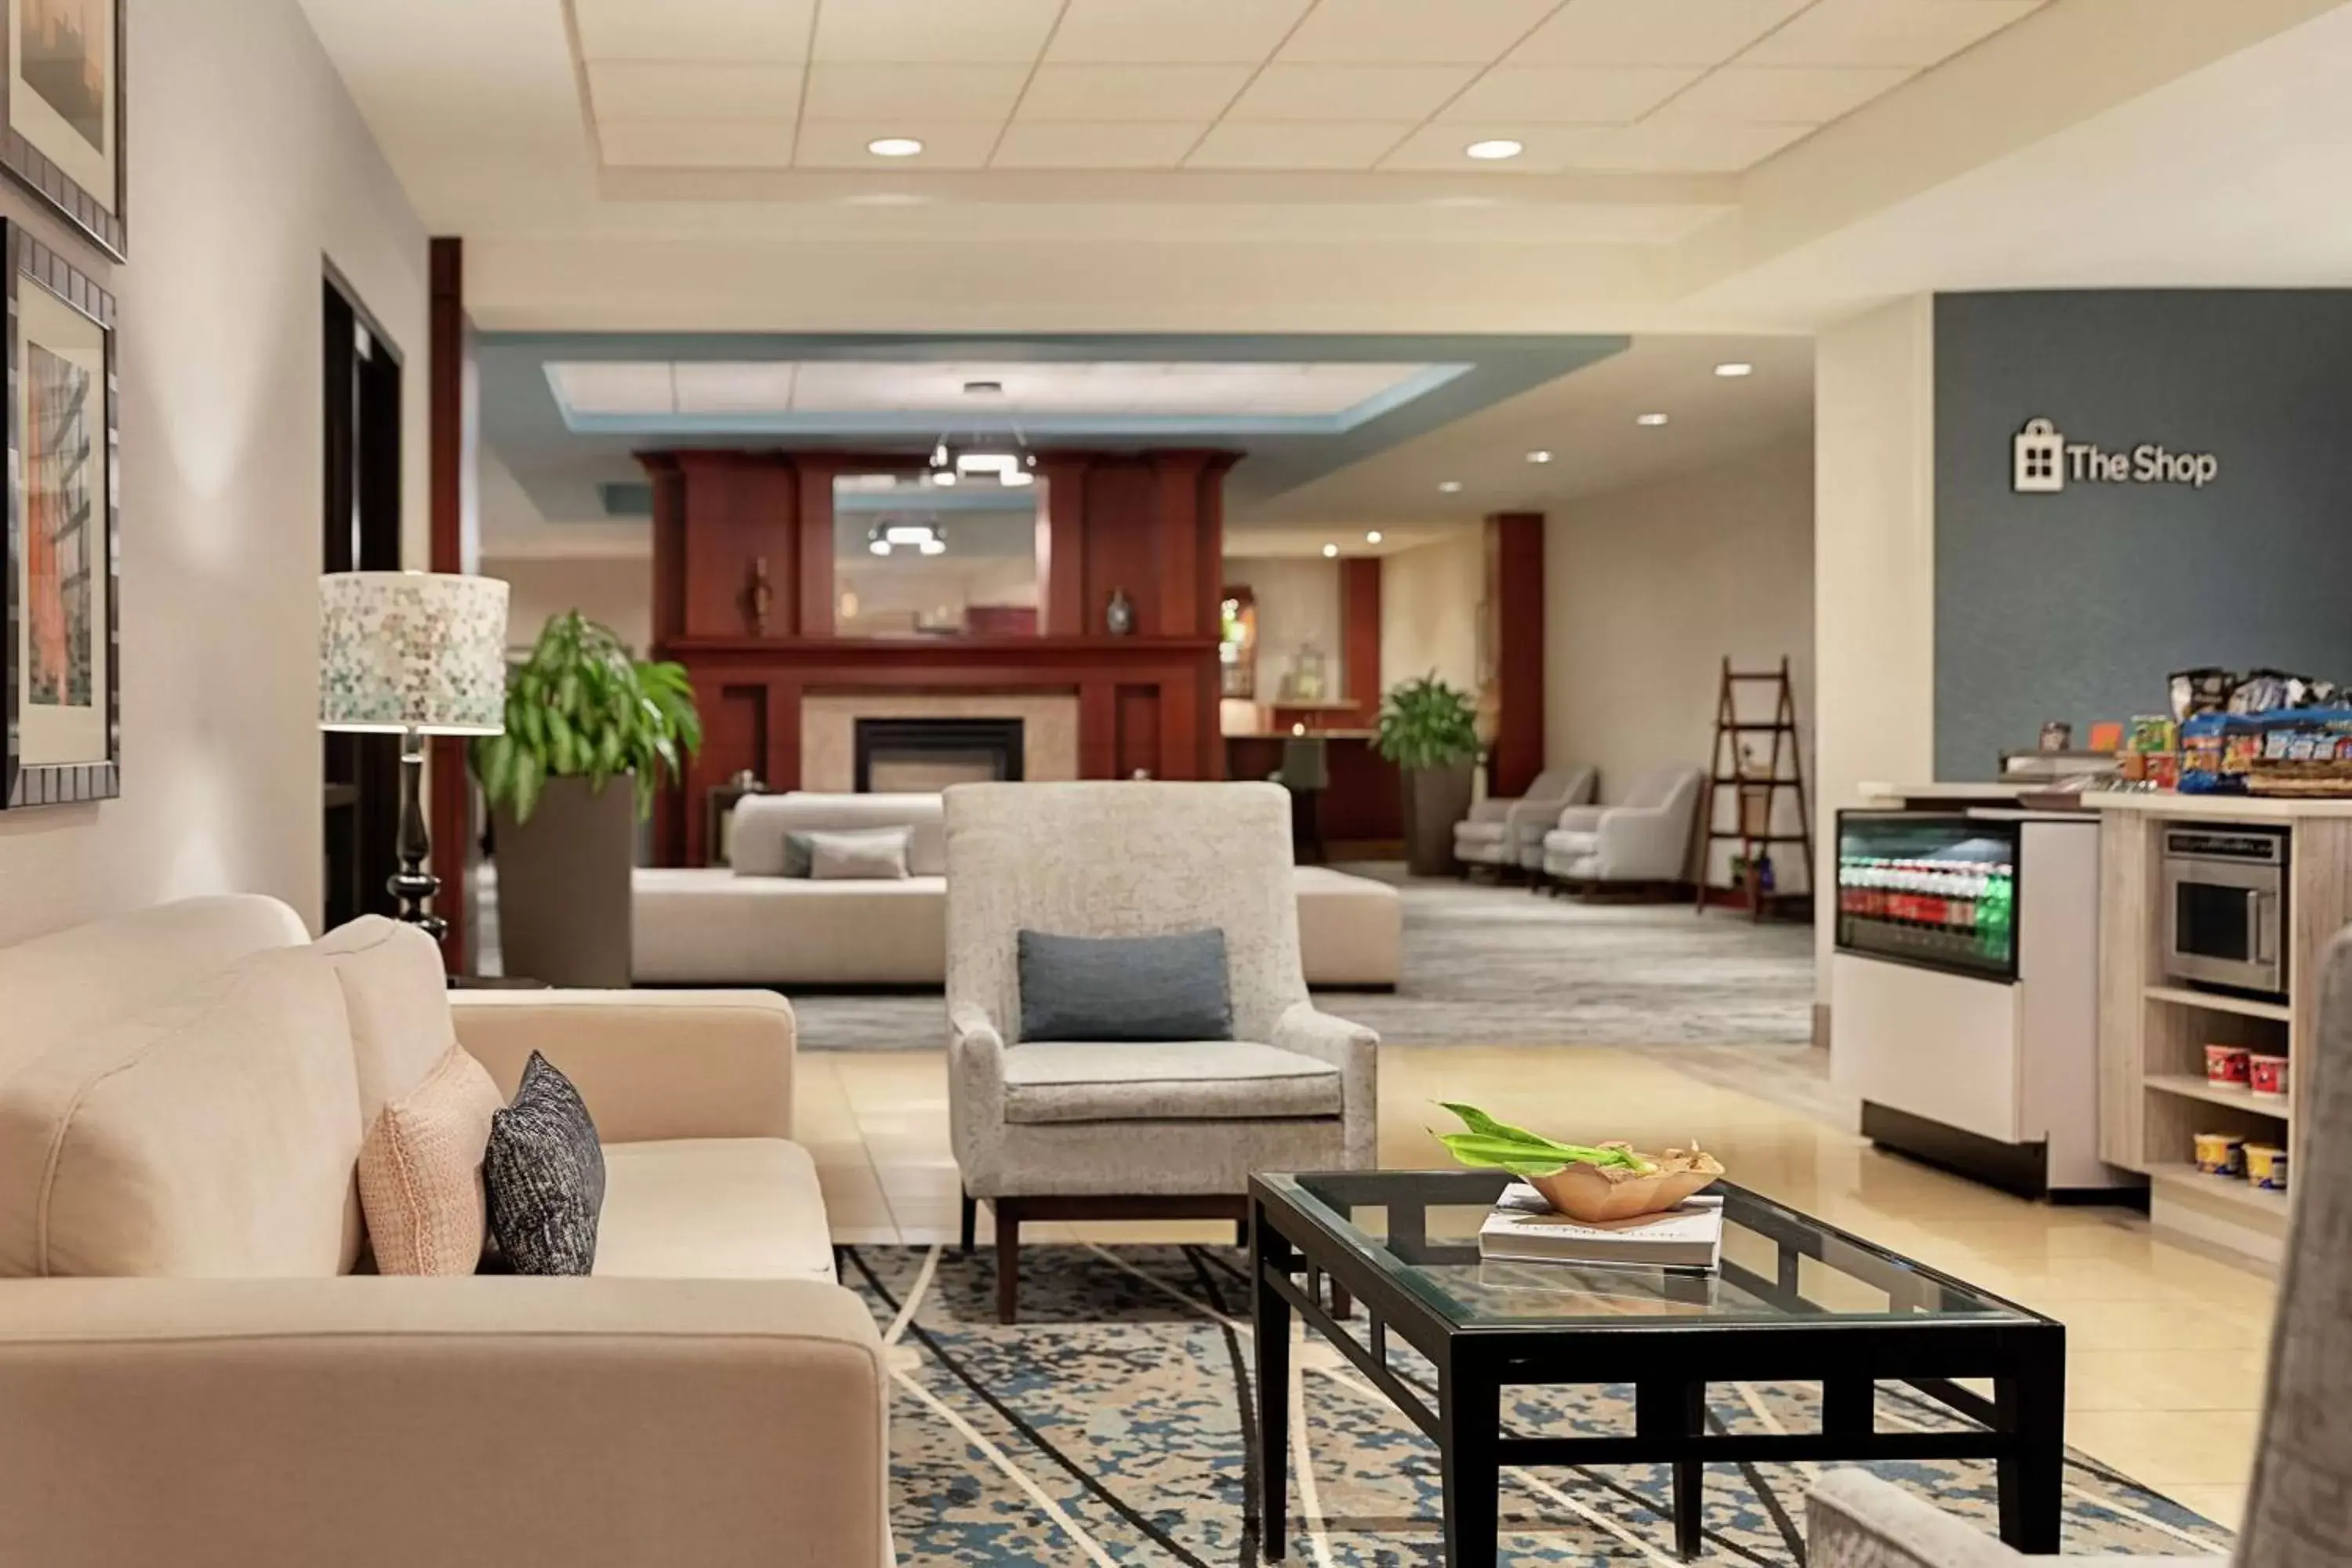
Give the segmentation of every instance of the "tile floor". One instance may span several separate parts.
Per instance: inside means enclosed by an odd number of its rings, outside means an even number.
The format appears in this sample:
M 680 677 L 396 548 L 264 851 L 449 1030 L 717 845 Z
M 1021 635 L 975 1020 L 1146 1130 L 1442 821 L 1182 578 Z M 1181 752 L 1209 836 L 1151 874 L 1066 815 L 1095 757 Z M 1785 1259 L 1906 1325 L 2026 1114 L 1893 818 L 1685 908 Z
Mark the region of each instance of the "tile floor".
M 1701 1140 L 1742 1183 L 2062 1320 L 2069 1328 L 2069 1439 L 2086 1453 L 2224 1524 L 2237 1525 L 2251 1465 L 2274 1288 L 2262 1276 L 2158 1242 L 2130 1211 L 2031 1205 L 1875 1152 L 1855 1135 L 1725 1086 L 1701 1081 L 1643 1053 L 1588 1047 L 1386 1047 L 1381 1058 L 1381 1159 L 1391 1167 L 1444 1163 L 1427 1129 L 1446 1120 L 1433 1100 L 1465 1100 L 1546 1130 L 1585 1138 L 1617 1136 L 1652 1146 Z M 799 1059 L 798 1131 L 818 1163 L 837 1240 L 869 1243 L 953 1241 L 958 1217 L 958 1182 L 949 1142 L 943 1055 L 803 1053 Z M 1034 1226 L 1036 1241 L 1213 1239 L 1232 1235 L 1223 1224 Z

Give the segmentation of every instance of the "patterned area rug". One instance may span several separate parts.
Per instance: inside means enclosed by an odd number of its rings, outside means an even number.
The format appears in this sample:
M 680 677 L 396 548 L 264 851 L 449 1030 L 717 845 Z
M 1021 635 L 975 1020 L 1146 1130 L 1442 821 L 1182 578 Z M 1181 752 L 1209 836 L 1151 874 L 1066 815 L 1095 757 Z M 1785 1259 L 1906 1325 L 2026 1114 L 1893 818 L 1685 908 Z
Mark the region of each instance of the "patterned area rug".
M 993 1321 L 993 1258 L 908 1247 L 843 1248 L 842 1279 L 865 1298 L 891 1342 L 894 1527 L 901 1568 L 992 1568 L 1050 1563 L 1192 1568 L 1250 1568 L 1260 1562 L 1251 1458 L 1255 1402 L 1242 1253 L 1227 1248 L 1039 1247 L 1024 1252 L 1022 1324 L 1007 1329 Z M 1441 1568 L 1440 1496 L 1436 1450 L 1336 1352 L 1308 1333 L 1296 1357 L 1291 1563 L 1306 1568 Z M 1503 1565 L 1675 1564 L 1664 1467 L 1626 1466 L 1506 1472 Z M 2069 1456 L 2063 1548 L 2071 1554 L 2161 1555 L 2227 1549 L 2228 1532 L 2095 1462 Z M 1811 1466 L 1716 1465 L 1706 1475 L 1706 1561 L 1764 1565 L 1803 1564 L 1802 1518 Z M 1523 1390 L 1507 1404 L 1508 1427 L 1517 1435 L 1631 1430 L 1631 1389 Z M 1721 1430 L 1758 1432 L 1817 1425 L 1815 1390 L 1800 1384 L 1712 1385 L 1709 1417 Z M 1883 1476 L 1990 1530 L 1996 1513 L 1990 1463 L 1941 1461 L 1873 1466 Z M 1880 1427 L 1956 1426 L 1957 1418 L 1907 1392 L 1881 1389 Z M 1432 1370 L 1398 1344 L 1391 1363 L 1428 1387 Z
M 1587 1044 L 1654 1046 L 1809 1046 L 1815 989 L 1812 930 L 1798 924 L 1756 924 L 1728 910 L 1696 915 L 1688 905 L 1594 905 L 1533 896 L 1522 889 L 1445 880 L 1402 882 L 1404 903 L 1403 974 L 1395 993 L 1332 993 L 1324 999 L 1326 1009 L 1378 1030 L 1385 1041 L 1416 1044 Z M 853 995 L 793 993 L 802 1047 L 812 1049 L 941 1048 L 947 1037 L 944 1004 L 940 995 Z M 1360 874 L 1381 868 L 1341 868 Z

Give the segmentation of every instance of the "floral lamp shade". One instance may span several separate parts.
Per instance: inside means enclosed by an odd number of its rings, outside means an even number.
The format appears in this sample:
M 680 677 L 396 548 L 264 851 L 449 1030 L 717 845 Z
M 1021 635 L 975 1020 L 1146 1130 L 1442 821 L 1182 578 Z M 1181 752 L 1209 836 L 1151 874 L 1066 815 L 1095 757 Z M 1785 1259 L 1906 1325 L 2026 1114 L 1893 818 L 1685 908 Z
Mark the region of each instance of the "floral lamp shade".
M 509 584 L 500 580 L 472 575 L 394 572 L 329 573 L 320 579 L 320 727 L 325 730 L 484 736 L 503 731 Z

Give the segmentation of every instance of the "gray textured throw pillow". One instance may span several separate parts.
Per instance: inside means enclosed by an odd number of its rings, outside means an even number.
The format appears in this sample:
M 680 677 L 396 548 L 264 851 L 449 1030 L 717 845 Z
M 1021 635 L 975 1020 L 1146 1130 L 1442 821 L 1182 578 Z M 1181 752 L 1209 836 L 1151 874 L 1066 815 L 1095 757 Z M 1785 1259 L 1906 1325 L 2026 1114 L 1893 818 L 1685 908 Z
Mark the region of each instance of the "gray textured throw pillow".
M 873 828 L 787 832 L 783 839 L 783 877 L 803 879 L 813 878 L 815 851 L 819 841 L 870 840 L 897 841 L 902 870 L 897 875 L 903 876 L 913 829 L 905 826 Z
M 593 1269 L 606 1170 L 594 1124 L 572 1083 L 534 1050 L 511 1104 L 494 1114 L 483 1165 L 489 1226 L 508 1267 L 525 1275 L 587 1275 Z
M 1210 929 L 1171 935 L 1129 938 L 1084 938 L 1021 930 L 1016 934 L 1023 1041 L 1141 1042 L 1232 1039 L 1234 1028 L 1224 932 Z

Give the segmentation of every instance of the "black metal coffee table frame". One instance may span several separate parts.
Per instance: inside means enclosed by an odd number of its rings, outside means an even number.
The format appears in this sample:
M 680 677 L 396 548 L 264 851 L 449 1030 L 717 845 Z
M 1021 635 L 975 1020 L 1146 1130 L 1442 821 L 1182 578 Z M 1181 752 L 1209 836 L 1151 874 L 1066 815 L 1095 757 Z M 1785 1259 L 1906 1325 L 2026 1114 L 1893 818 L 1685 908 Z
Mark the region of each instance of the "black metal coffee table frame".
M 2063 1326 L 1725 1182 L 1727 1220 L 1769 1236 L 1780 1247 L 1775 1279 L 1724 1259 L 1723 1279 L 1789 1314 L 1770 1321 L 1638 1316 L 1503 1323 L 1460 1321 L 1410 1287 L 1397 1264 L 1383 1265 L 1301 1183 L 1342 1204 L 1387 1209 L 1386 1252 L 1433 1262 L 1475 1261 L 1475 1247 L 1425 1237 L 1427 1206 L 1491 1205 L 1508 1178 L 1498 1173 L 1463 1171 L 1254 1176 L 1250 1193 L 1260 1485 L 1265 1556 L 1286 1555 L 1291 1313 L 1322 1332 L 1441 1449 L 1446 1561 L 1451 1568 L 1486 1568 L 1496 1561 L 1502 1468 L 1671 1462 L 1676 1550 L 1687 1561 L 1701 1548 L 1702 1466 L 1709 1462 L 1866 1461 L 1990 1458 L 1997 1463 L 2000 1537 L 2016 1550 L 2044 1554 L 2058 1552 L 2063 1458 Z M 1834 1241 L 1843 1261 L 1882 1259 L 1889 1281 L 1940 1285 L 1998 1310 L 1988 1316 L 1842 1316 L 1809 1302 L 1799 1291 L 1801 1260 Z M 1515 1438 L 1503 1433 L 1500 1410 L 1506 1386 L 1632 1384 L 1637 1392 L 1633 1436 Z M 1706 1383 L 1817 1382 L 1822 1385 L 1822 1429 L 1810 1434 L 1710 1434 L 1706 1427 Z M 1980 1426 L 1974 1430 L 1878 1431 L 1874 1384 L 1898 1381 Z M 1421 1352 L 1438 1370 L 1436 1407 L 1387 1364 L 1391 1331 Z M 1369 1346 L 1340 1327 L 1329 1301 L 1336 1288 L 1369 1311 Z M 1992 1399 L 1957 1385 L 1963 1377 L 1993 1381 Z

